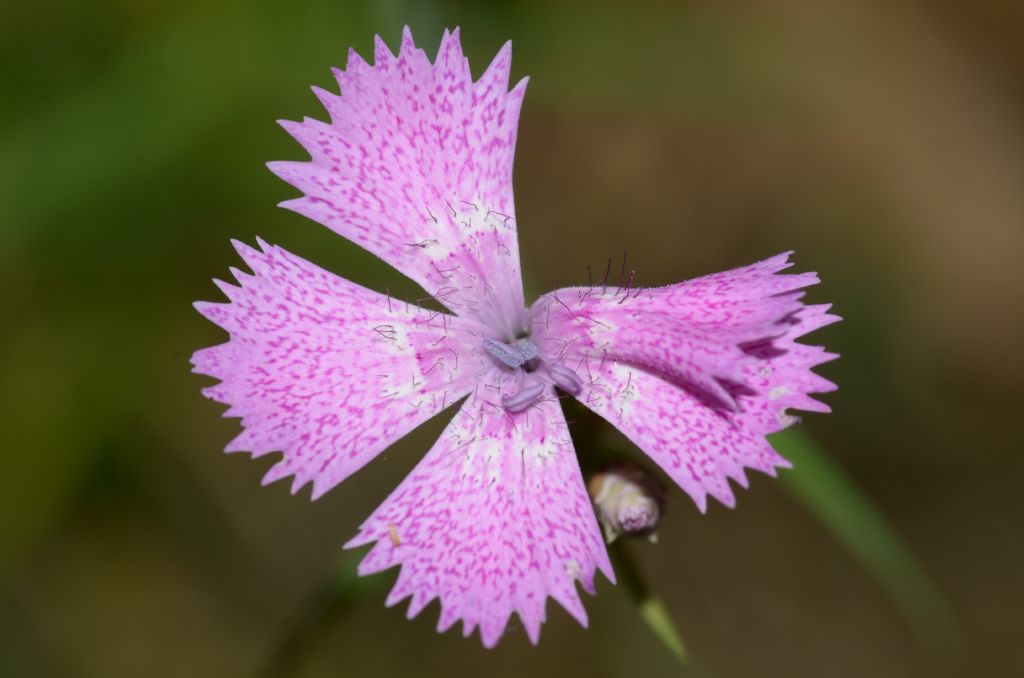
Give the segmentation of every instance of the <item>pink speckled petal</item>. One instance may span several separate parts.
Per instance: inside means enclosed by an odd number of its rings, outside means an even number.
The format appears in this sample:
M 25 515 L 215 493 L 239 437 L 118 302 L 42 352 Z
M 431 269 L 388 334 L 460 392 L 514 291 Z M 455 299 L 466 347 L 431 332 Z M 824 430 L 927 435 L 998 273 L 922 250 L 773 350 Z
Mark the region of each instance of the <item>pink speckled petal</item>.
M 233 271 L 241 287 L 216 281 L 231 303 L 196 303 L 197 310 L 230 333 L 230 342 L 197 351 L 192 358 L 195 372 L 219 378 L 222 382 L 203 391 L 210 398 L 231 405 L 225 416 L 241 417 L 244 431 L 226 447 L 228 452 L 249 451 L 256 457 L 279 449 L 285 456 L 266 474 L 265 483 L 294 474 L 293 493 L 312 480 L 314 499 L 349 476 L 400 437 L 470 392 L 491 362 L 479 347 L 483 330 L 472 321 L 424 309 L 360 287 L 275 246 L 260 242 L 262 251 L 235 244 L 254 274 Z
M 781 431 L 796 420 L 787 412 L 791 409 L 826 413 L 831 410 L 827 405 L 809 396 L 813 393 L 828 393 L 836 390 L 836 385 L 814 373 L 811 368 L 835 359 L 839 355 L 825 351 L 822 347 L 798 343 L 796 339 L 821 327 L 837 322 L 840 318 L 828 312 L 831 305 L 807 305 L 789 319 L 790 327 L 784 336 L 768 341 L 746 345 L 744 350 L 759 360 L 743 365 L 744 385 L 750 390 L 737 396 L 742 406 L 739 416 L 744 426 L 765 434 Z
M 361 527 L 360 533 L 346 547 L 377 542 L 358 568 L 362 575 L 401 565 L 402 569 L 387 604 L 394 604 L 411 595 L 408 617 L 416 616 L 435 597 L 441 601 L 440 632 L 461 619 L 465 636 L 479 626 L 484 646 L 493 647 L 500 639 L 513 612 L 518 614 L 532 643 L 538 641 L 547 596 L 552 596 L 584 626 L 588 619 L 575 587 L 576 580 L 592 593 L 596 568 L 614 581 L 602 538 L 586 491 L 562 411 L 552 392 L 523 412 L 512 415 L 503 409 L 500 396 L 518 392 L 531 377 L 496 368 L 470 397 L 426 457 Z
M 531 311 L 537 341 L 546 360 L 574 370 L 585 384 L 578 399 L 620 429 L 670 475 L 704 511 L 708 493 L 730 507 L 735 501 L 728 478 L 746 486 L 745 467 L 773 474 L 775 467 L 788 465 L 763 438 L 795 421 L 786 408 L 825 412 L 828 408 L 807 394 L 834 390 L 834 385 L 812 372 L 811 368 L 836 356 L 795 342 L 795 338 L 839 319 L 827 313 L 828 306 L 804 306 L 799 289 L 817 282 L 815 274 L 779 275 L 788 264 L 786 253 L 754 265 L 663 288 L 636 290 L 585 288 L 560 290 L 540 299 Z
M 705 395 L 723 408 L 735 409 L 734 397 L 723 382 L 743 383 L 743 366 L 754 361 L 742 345 L 782 335 L 789 327 L 783 320 L 802 308 L 799 289 L 818 282 L 816 274 L 780 275 L 776 272 L 788 266 L 786 253 L 757 264 L 666 287 L 629 290 L 613 287 L 591 287 L 558 290 L 539 299 L 530 313 L 547 355 L 590 355 L 648 368 Z
M 524 306 L 512 188 L 512 170 L 519 111 L 527 81 L 508 91 L 512 49 L 506 43 L 479 81 L 473 82 L 459 42 L 459 32 L 446 32 L 433 65 L 405 28 L 399 54 L 395 57 L 378 37 L 374 67 L 351 51 L 347 71 L 335 71 L 342 95 L 315 90 L 331 116 L 330 124 L 311 119 L 282 123 L 312 156 L 312 162 L 274 162 L 270 169 L 306 195 L 282 204 L 323 224 L 369 250 L 423 286 L 426 291 L 457 314 L 476 318 L 513 335 L 522 327 Z
M 612 423 L 659 465 L 685 491 L 693 498 L 701 511 L 706 510 L 706 498 L 709 493 L 727 506 L 733 506 L 735 502 L 728 478 L 746 486 L 745 466 L 773 475 L 776 466 L 786 466 L 785 460 L 778 456 L 760 433 L 746 427 L 728 413 L 713 409 L 688 392 L 640 368 L 609 361 L 604 366 L 594 368 L 579 398 L 586 406 Z

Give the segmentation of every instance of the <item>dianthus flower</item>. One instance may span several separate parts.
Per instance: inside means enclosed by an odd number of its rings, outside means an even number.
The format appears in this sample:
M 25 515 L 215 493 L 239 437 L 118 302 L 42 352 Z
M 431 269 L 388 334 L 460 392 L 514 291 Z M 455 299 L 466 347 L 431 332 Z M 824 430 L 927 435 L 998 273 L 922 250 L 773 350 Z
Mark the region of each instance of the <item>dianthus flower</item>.
M 746 487 L 746 467 L 772 475 L 787 464 L 764 439 L 794 421 L 788 409 L 829 410 L 806 394 L 835 388 L 809 369 L 834 356 L 794 340 L 836 319 L 824 306 L 803 305 L 800 289 L 818 282 L 815 274 L 786 275 L 787 253 L 731 271 L 656 289 L 604 284 L 551 291 L 526 307 L 522 284 L 512 186 L 513 153 L 526 79 L 508 90 L 511 47 L 506 43 L 480 79 L 473 81 L 457 32 L 445 33 L 433 64 L 405 30 L 397 57 L 378 37 L 373 67 L 351 50 L 346 71 L 335 70 L 341 96 L 314 87 L 331 120 L 281 123 L 311 155 L 311 162 L 272 162 L 269 169 L 305 194 L 284 204 L 372 252 L 423 287 L 446 311 L 431 310 L 359 286 L 260 239 L 258 249 L 236 245 L 252 274 L 232 270 L 239 286 L 216 281 L 230 302 L 196 304 L 199 312 L 230 333 L 230 341 L 194 353 L 195 371 L 221 380 L 204 394 L 230 406 L 224 416 L 241 418 L 244 431 L 225 448 L 258 456 L 281 450 L 284 457 L 265 475 L 265 483 L 293 475 L 292 492 L 311 482 L 317 499 L 427 419 L 458 403 L 456 414 L 425 458 L 365 522 L 347 548 L 375 543 L 358 568 L 362 575 L 402 566 L 387 605 L 410 597 L 409 618 L 437 597 L 440 603 L 439 631 L 462 619 L 465 636 L 479 627 L 484 646 L 496 645 L 514 611 L 536 644 L 550 595 L 584 626 L 588 620 L 574 584 L 592 593 L 596 569 L 615 581 L 557 394 L 571 395 L 623 432 L 705 510 L 707 494 L 732 507 L 729 478 Z

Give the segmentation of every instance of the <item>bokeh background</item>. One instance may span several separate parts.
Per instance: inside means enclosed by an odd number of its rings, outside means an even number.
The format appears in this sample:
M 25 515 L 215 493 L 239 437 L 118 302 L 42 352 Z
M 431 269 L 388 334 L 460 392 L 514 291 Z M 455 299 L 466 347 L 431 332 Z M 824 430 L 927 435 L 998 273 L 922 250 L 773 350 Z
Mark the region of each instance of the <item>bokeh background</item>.
M 506 39 L 514 41 L 514 78 L 532 75 L 522 116 L 516 173 L 518 218 L 529 293 L 586 281 L 586 264 L 629 252 L 642 284 L 665 284 L 795 249 L 798 266 L 824 278 L 809 299 L 833 302 L 845 321 L 815 336 L 844 357 L 818 370 L 842 386 L 827 398 L 835 413 L 805 417 L 804 428 L 887 518 L 948 604 L 960 633 L 943 651 L 925 650 L 877 580 L 777 481 L 757 476 L 733 512 L 716 505 L 704 516 L 676 489 L 657 545 L 631 544 L 638 566 L 665 601 L 692 653 L 694 676 L 1020 676 L 1019 622 L 1024 600 L 1021 415 L 1024 411 L 1024 11 L 1014 2 L 632 2 L 276 2 L 5 0 L 0 13 L 0 676 L 108 677 L 264 676 L 289 637 L 303 640 L 288 661 L 294 676 L 328 676 L 681 675 L 675 659 L 639 621 L 627 595 L 602 581 L 586 632 L 551 602 L 541 645 L 535 650 L 515 627 L 492 653 L 452 632 L 435 636 L 436 603 L 412 622 L 382 604 L 394 572 L 354 583 L 341 545 L 426 449 L 444 424 L 432 421 L 316 504 L 258 480 L 272 461 L 220 453 L 239 426 L 198 393 L 207 380 L 189 373 L 190 352 L 225 337 L 190 308 L 192 300 L 220 298 L 210 279 L 238 263 L 228 238 L 265 238 L 371 287 L 409 287 L 398 275 L 322 227 L 273 206 L 294 192 L 264 169 L 264 161 L 304 156 L 273 120 L 323 115 L 307 85 L 333 86 L 328 66 L 343 66 L 349 45 L 369 57 L 375 32 L 395 46 L 405 22 L 428 51 L 436 49 L 443 26 L 458 26 L 477 75 Z M 328 581 L 344 592 L 328 623 L 303 631 Z

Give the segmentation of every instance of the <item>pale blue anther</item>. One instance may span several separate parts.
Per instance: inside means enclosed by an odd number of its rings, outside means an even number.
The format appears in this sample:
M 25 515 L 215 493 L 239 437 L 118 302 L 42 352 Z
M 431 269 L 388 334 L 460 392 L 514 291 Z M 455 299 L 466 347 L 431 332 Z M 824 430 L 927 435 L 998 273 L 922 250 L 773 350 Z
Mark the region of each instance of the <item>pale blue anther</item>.
M 514 369 L 522 367 L 526 363 L 538 356 L 538 349 L 535 343 L 526 339 L 521 339 L 509 344 L 485 338 L 483 345 L 490 355 L 507 366 Z
M 537 357 L 539 353 L 537 345 L 529 339 L 520 339 L 513 342 L 512 347 L 518 351 L 524 358 L 524 363 L 529 361 Z

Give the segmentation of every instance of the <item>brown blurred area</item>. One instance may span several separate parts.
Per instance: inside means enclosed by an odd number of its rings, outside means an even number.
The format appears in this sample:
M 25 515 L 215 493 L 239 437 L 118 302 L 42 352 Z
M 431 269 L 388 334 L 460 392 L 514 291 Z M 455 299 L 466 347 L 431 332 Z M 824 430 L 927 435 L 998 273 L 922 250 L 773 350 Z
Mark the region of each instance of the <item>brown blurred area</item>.
M 792 248 L 799 270 L 816 270 L 824 282 L 808 294 L 812 303 L 832 302 L 844 321 L 813 336 L 843 357 L 818 371 L 839 384 L 831 416 L 808 415 L 803 424 L 890 520 L 950 602 L 961 640 L 941 656 L 925 653 L 874 580 L 772 479 L 757 477 L 732 511 L 716 505 L 702 516 L 679 490 L 672 491 L 659 545 L 635 544 L 632 553 L 680 626 L 699 676 L 1010 676 L 1022 671 L 1015 641 L 1024 599 L 1024 520 L 1020 423 L 1024 397 L 1024 9 L 1017 3 L 771 1 L 738 3 L 302 2 L 57 3 L 52 8 L 14 0 L 0 10 L 0 417 L 6 471 L 0 475 L 0 676 L 256 676 L 339 565 L 352 566 L 339 547 L 425 451 L 444 423 L 430 422 L 317 503 L 258 481 L 272 460 L 220 453 L 239 426 L 198 393 L 205 380 L 188 373 L 191 351 L 224 340 L 189 304 L 220 295 L 209 281 L 239 262 L 227 240 L 265 238 L 370 287 L 399 289 L 403 279 L 322 227 L 273 206 L 292 195 L 261 163 L 303 155 L 272 120 L 322 115 L 307 84 L 330 85 L 329 65 L 343 66 L 348 45 L 368 56 L 374 32 L 395 45 L 404 22 L 430 52 L 445 26 L 459 25 L 476 74 L 506 39 L 514 41 L 514 77 L 530 76 L 517 150 L 516 199 L 528 295 L 586 281 L 587 271 L 627 252 L 642 285 L 664 284 L 743 264 Z M 552 602 L 539 648 L 515 627 L 491 653 L 455 632 L 435 635 L 436 603 L 413 621 L 382 604 L 394 572 L 350 585 L 344 608 L 304 647 L 295 676 L 679 675 L 679 665 L 640 622 L 625 594 L 604 582 L 588 605 L 590 630 L 582 630 Z

